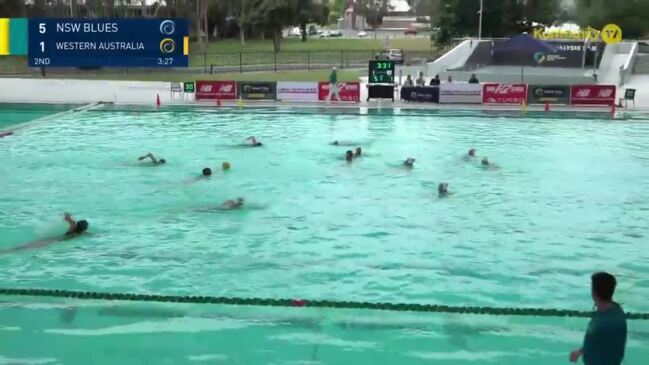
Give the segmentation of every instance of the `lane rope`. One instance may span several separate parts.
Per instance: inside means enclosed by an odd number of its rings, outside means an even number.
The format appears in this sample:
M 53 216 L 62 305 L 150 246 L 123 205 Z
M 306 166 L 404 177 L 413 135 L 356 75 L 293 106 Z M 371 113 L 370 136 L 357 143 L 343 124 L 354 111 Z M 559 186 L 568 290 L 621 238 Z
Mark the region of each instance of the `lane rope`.
M 533 308 L 462 306 L 453 306 L 429 304 L 403 303 L 381 303 L 349 301 L 254 298 L 223 297 L 205 296 L 183 296 L 144 294 L 96 292 L 49 289 L 0 288 L 0 295 L 68 298 L 84 300 L 131 301 L 169 303 L 242 305 L 247 306 L 279 307 L 331 308 L 338 309 L 359 309 L 404 312 L 419 312 L 492 315 L 507 316 L 571 317 L 588 318 L 592 316 L 592 311 L 584 311 L 541 308 Z M 649 313 L 629 313 L 625 316 L 631 320 L 649 320 Z

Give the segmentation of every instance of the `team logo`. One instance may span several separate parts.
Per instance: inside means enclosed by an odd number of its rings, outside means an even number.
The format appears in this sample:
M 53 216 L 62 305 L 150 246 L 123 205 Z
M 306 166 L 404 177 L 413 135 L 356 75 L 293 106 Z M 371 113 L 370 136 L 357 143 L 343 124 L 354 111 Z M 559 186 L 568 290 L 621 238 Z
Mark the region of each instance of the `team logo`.
M 161 22 L 160 26 L 160 30 L 161 34 L 166 35 L 170 35 L 174 33 L 175 31 L 175 23 L 171 20 L 165 20 Z
M 161 53 L 172 53 L 175 51 L 176 45 L 173 39 L 169 38 L 164 38 L 160 43 L 160 49 Z
M 540 64 L 546 61 L 546 55 L 542 52 L 536 52 L 533 56 L 534 59 L 537 64 Z
M 205 85 L 201 85 L 200 92 L 203 93 L 208 93 L 212 92 L 212 85 L 206 84 Z

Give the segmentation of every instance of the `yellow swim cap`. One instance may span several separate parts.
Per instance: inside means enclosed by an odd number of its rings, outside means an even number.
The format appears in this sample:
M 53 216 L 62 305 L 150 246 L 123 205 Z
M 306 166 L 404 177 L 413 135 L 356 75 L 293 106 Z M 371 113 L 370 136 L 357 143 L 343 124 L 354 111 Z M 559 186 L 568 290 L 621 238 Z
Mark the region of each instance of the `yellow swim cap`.
M 222 165 L 222 169 L 225 170 L 229 170 L 231 166 L 229 162 L 223 162 Z

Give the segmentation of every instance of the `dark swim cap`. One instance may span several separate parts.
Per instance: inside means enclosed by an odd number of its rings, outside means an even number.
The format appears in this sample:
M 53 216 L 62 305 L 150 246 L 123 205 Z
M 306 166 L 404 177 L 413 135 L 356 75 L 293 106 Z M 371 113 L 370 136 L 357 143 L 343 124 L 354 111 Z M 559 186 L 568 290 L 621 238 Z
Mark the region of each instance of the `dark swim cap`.
M 79 220 L 81 221 L 77 221 L 73 232 L 76 233 L 81 233 L 87 230 L 89 226 L 89 223 L 85 220 Z
M 202 173 L 204 176 L 208 176 L 211 175 L 211 169 L 209 168 L 204 168 L 202 171 Z
M 158 161 L 162 164 L 166 163 L 166 160 L 165 159 L 161 159 Z

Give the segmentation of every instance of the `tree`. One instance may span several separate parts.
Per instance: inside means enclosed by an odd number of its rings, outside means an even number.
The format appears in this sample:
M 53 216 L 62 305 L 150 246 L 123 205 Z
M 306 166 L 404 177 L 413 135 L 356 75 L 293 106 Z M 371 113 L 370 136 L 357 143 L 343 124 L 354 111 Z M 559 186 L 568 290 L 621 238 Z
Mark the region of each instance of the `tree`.
M 524 31 L 529 31 L 532 21 L 541 22 L 547 24 L 553 23 L 558 17 L 559 9 L 556 0 L 484 0 L 483 13 L 482 36 L 487 37 L 505 37 L 519 34 Z M 439 20 L 433 22 L 432 26 L 441 28 L 437 33 L 437 43 L 446 44 L 454 37 L 475 37 L 479 32 L 479 1 L 473 0 L 440 0 Z
M 307 39 L 307 23 L 316 23 L 323 25 L 327 23 L 329 15 L 329 7 L 313 0 L 297 0 L 297 7 L 294 13 L 296 15 L 295 24 L 299 26 L 301 31 L 302 40 L 304 43 Z
M 383 19 L 386 16 L 389 9 L 388 0 L 356 0 L 354 3 L 354 11 L 358 14 L 364 16 L 366 22 L 372 29 L 375 33 L 376 38 L 376 30 L 382 25 Z
M 637 39 L 649 35 L 649 22 L 646 21 L 647 14 L 649 14 L 649 0 L 630 0 L 618 1 L 612 6 L 610 2 L 601 0 L 578 0 L 578 23 L 583 27 L 590 26 L 597 29 L 602 29 L 605 25 L 610 23 L 617 24 L 622 30 L 624 39 Z

